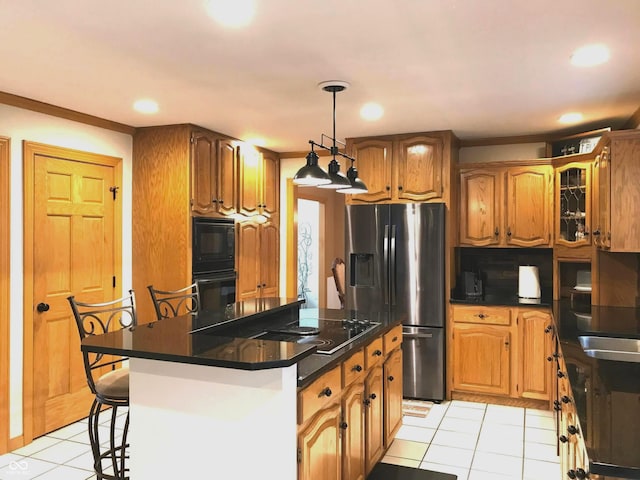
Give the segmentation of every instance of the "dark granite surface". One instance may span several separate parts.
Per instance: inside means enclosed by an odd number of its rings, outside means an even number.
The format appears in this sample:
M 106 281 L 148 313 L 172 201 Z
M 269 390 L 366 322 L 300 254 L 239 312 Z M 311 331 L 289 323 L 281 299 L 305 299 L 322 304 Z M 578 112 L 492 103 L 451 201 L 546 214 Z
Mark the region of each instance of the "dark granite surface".
M 465 304 L 491 306 L 511 306 L 545 307 L 549 308 L 553 305 L 552 292 L 547 292 L 543 291 L 540 299 L 533 299 L 519 298 L 516 291 L 512 291 L 496 290 L 498 291 L 487 292 L 483 295 L 479 297 L 466 297 L 458 292 L 454 291 L 451 296 L 450 303 L 455 304 Z
M 301 301 L 281 298 L 267 298 L 236 303 L 222 312 L 203 311 L 196 316 L 186 315 L 141 325 L 134 328 L 86 338 L 82 343 L 82 351 L 122 355 L 129 357 L 169 361 L 182 363 L 252 370 L 283 367 L 298 363 L 298 387 L 304 387 L 325 372 L 345 359 L 356 350 L 401 322 L 401 317 L 391 321 L 386 313 L 360 313 L 352 311 L 323 309 L 300 309 Z M 330 355 L 316 353 L 316 346 L 282 341 L 263 340 L 250 338 L 265 331 L 266 327 L 284 325 L 298 319 L 301 326 L 313 327 L 326 320 L 340 321 L 346 318 L 371 321 L 379 324 L 349 344 Z
M 367 480 L 455 480 L 458 478 L 456 475 L 415 468 L 384 463 L 378 463 L 367 477 Z
M 553 308 L 561 349 L 566 363 L 574 401 L 577 409 L 583 436 L 587 446 L 591 473 L 630 479 L 640 479 L 640 363 L 603 360 L 586 356 L 579 342 L 579 337 L 583 335 L 610 336 L 628 338 L 640 338 L 640 308 L 595 306 L 575 310 L 569 300 L 555 302 Z

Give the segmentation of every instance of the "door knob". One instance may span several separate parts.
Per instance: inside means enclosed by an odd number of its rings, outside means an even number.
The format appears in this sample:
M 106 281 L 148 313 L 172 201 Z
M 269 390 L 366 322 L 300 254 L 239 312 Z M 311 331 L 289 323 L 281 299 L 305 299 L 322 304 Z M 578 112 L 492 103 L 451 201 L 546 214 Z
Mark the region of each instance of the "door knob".
M 36 307 L 38 312 L 45 312 L 49 310 L 50 309 L 50 305 L 46 303 L 41 302 Z

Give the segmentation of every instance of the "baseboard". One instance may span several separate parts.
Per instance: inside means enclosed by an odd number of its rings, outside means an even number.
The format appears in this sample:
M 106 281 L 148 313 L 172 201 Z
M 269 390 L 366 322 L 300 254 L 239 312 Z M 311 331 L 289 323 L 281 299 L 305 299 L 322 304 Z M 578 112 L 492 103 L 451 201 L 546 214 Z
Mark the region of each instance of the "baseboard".
M 526 408 L 532 408 L 545 410 L 549 410 L 549 401 L 541 400 L 528 399 L 505 397 L 493 395 L 478 394 L 452 391 L 451 394 L 451 399 L 456 400 L 494 404 L 509 406 L 514 406 Z

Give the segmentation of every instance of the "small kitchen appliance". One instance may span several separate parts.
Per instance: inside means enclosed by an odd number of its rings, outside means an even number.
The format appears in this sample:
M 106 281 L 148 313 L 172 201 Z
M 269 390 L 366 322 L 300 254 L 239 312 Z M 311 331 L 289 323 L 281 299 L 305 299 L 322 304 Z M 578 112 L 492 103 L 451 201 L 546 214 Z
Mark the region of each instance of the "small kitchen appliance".
M 539 267 L 527 265 L 528 266 L 519 266 L 518 296 L 521 298 L 534 299 L 539 299 L 541 295 L 538 268 Z

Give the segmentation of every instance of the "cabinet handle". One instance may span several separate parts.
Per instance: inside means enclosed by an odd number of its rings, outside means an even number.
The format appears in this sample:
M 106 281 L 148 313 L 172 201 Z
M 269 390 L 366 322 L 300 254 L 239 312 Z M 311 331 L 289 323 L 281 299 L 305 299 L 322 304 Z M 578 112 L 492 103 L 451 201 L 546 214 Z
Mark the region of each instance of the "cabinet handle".
M 565 395 L 561 399 L 562 402 L 566 404 L 570 403 L 571 401 L 570 397 L 569 397 Z
M 392 343 L 393 343 L 397 342 L 398 338 L 399 337 L 395 336 L 392 338 Z
M 382 352 L 379 350 L 375 350 L 373 353 L 374 356 L 382 356 Z
M 385 187 L 387 191 L 391 191 L 389 190 L 391 189 L 389 185 L 388 185 Z
M 553 357 L 552 356 L 548 356 L 547 359 L 548 362 L 552 362 L 553 361 Z
M 400 186 L 398 186 L 398 190 L 401 191 L 403 190 L 403 188 L 400 184 Z
M 218 200 L 214 198 L 210 201 L 213 203 L 218 203 Z
M 481 319 L 487 318 L 490 316 L 483 313 L 479 313 L 479 314 L 474 315 Z
M 224 204 L 224 203 L 223 199 L 218 199 L 218 203 Z
M 576 471 L 576 474 L 579 479 L 582 479 L 589 478 L 590 474 L 583 469 L 582 468 L 578 468 Z
M 497 227 L 495 227 L 494 233 L 494 237 L 495 236 L 497 237 L 499 234 L 499 228 Z
M 599 236 L 600 234 L 599 226 L 597 229 L 593 231 L 593 235 L 595 236 Z
M 566 376 L 565 373 L 560 370 L 558 370 L 557 374 L 558 378 L 564 378 Z
M 394 381 L 394 377 L 390 375 L 389 377 L 388 375 L 388 379 L 390 383 L 391 382 Z
M 567 476 L 572 480 L 577 478 L 577 474 L 575 470 L 572 469 L 567 472 Z
M 550 325 L 549 325 L 545 328 L 544 332 L 546 333 L 550 333 L 553 329 L 554 328 Z
M 509 340 L 506 340 L 504 343 L 506 347 L 507 350 L 509 348 L 509 344 L 510 344 Z
M 36 307 L 37 311 L 41 313 L 46 312 L 50 310 L 50 305 L 46 303 L 42 302 L 39 302 Z
M 369 396 L 369 398 L 373 400 L 377 398 L 376 394 L 375 393 L 371 393 Z
M 567 428 L 567 430 L 570 435 L 576 435 L 580 432 L 579 431 L 577 427 L 573 425 L 569 425 Z
M 341 422 L 340 424 L 340 428 L 344 430 L 348 428 L 348 424 L 345 422 Z
M 510 227 L 508 227 L 507 232 L 507 236 L 511 237 L 510 236 L 512 235 Z
M 559 438 L 560 442 L 565 443 L 567 443 L 569 441 L 568 437 L 567 437 L 564 435 L 560 435 Z
M 357 364 L 353 366 L 351 370 L 353 371 L 360 372 L 363 370 L 362 366 L 358 364 Z
M 332 392 L 330 388 L 328 387 L 324 389 L 323 389 L 318 396 L 318 397 L 327 396 L 325 397 L 330 397 L 332 394 Z

